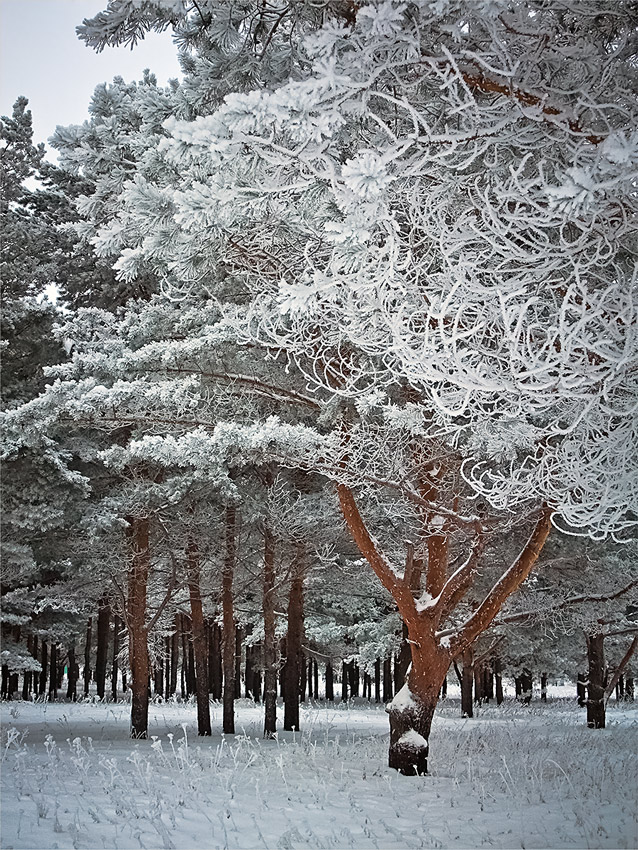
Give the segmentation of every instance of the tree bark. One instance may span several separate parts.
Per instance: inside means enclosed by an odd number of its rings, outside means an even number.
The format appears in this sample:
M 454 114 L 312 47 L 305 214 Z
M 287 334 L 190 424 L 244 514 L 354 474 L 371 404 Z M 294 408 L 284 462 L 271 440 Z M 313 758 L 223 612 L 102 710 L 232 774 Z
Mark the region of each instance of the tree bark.
M 107 662 L 108 652 L 110 617 L 111 611 L 106 599 L 102 599 L 99 603 L 97 621 L 97 644 L 95 674 L 95 680 L 97 688 L 97 695 L 99 699 L 105 699 Z
M 41 642 L 40 653 L 41 671 L 38 686 L 38 695 L 44 695 L 46 691 L 46 685 L 48 677 L 48 646 L 46 641 L 42 640 Z
M 171 654 L 169 687 L 168 696 L 170 697 L 175 695 L 177 690 L 178 671 L 179 663 L 179 645 L 180 623 L 180 615 L 175 615 L 174 631 L 170 638 L 171 644 Z
M 188 580 L 191 614 L 192 641 L 195 664 L 195 669 L 198 729 L 198 736 L 208 736 L 212 735 L 208 689 L 207 650 L 207 643 L 200 584 L 199 551 L 196 542 L 192 539 L 188 542 L 187 551 Z
M 341 692 L 341 698 L 342 702 L 347 701 L 348 697 L 349 671 L 349 664 L 353 662 L 347 663 L 343 660 L 341 675 L 342 679 L 341 684 L 342 685 Z
M 374 683 L 375 699 L 375 703 L 379 703 L 381 700 L 381 659 L 377 657 L 375 661 L 374 674 Z
M 236 554 L 236 508 L 231 505 L 227 505 L 225 515 L 225 555 L 222 573 L 222 601 L 223 635 L 223 730 L 224 734 L 234 734 L 235 666 L 235 658 L 236 642 L 234 608 L 233 591 L 233 584 Z
M 264 738 L 272 738 L 276 732 L 277 670 L 276 643 L 275 588 L 275 541 L 271 529 L 265 524 L 264 529 L 264 568 L 262 606 L 264 626 Z
M 334 673 L 332 664 L 329 659 L 326 663 L 325 672 L 325 680 L 326 696 L 326 700 L 334 702 Z
M 624 701 L 634 701 L 634 677 L 626 677 L 625 684 Z
M 605 728 L 605 707 L 604 694 L 605 690 L 604 683 L 605 669 L 604 646 L 604 636 L 602 632 L 586 635 L 587 645 L 588 669 L 587 702 L 587 727 L 597 729 Z
M 344 519 L 359 549 L 380 581 L 396 602 L 401 618 L 407 627 L 411 648 L 416 646 L 408 679 L 408 694 L 401 690 L 390 706 L 390 765 L 409 775 L 426 773 L 429 730 L 441 687 L 452 659 L 463 653 L 492 622 L 506 600 L 529 575 L 551 530 L 551 510 L 545 504 L 539 512 L 533 531 L 519 555 L 503 573 L 468 619 L 457 630 L 437 635 L 440 623 L 447 618 L 463 598 L 474 582 L 483 545 L 483 529 L 475 524 L 475 534 L 467 560 L 447 578 L 447 565 L 442 566 L 441 578 L 435 578 L 441 586 L 440 592 L 424 610 L 419 610 L 415 601 L 411 567 L 410 545 L 403 578 L 397 573 L 367 529 L 350 488 L 343 484 L 337 484 L 337 491 Z
M 541 673 L 541 702 L 547 702 L 547 690 L 548 678 L 547 673 Z
M 89 694 L 89 686 L 91 679 L 91 654 L 92 632 L 92 617 L 89 617 L 87 624 L 85 643 L 83 679 L 84 685 L 84 695 L 86 698 Z
M 74 642 L 69 645 L 67 652 L 68 656 L 68 673 L 66 698 L 74 702 L 77 700 L 77 684 L 79 669 L 76 659 L 75 648 L 75 644 Z
M 57 698 L 58 681 L 57 659 L 58 651 L 58 647 L 57 643 L 52 643 L 50 649 L 49 687 L 48 695 L 50 700 L 53 700 Z
M 146 738 L 148 733 L 148 709 L 149 697 L 148 692 L 149 670 L 148 637 L 146 625 L 147 588 L 150 565 L 149 532 L 149 520 L 145 517 L 129 516 L 127 534 L 132 551 L 128 575 L 127 621 L 129 643 L 129 664 L 131 675 L 131 690 L 132 694 L 130 734 L 134 738 Z
M 313 659 L 313 696 L 315 700 L 319 700 L 319 678 L 318 663 L 316 659 Z
M 118 683 L 119 661 L 118 659 L 120 646 L 120 635 L 121 621 L 119 617 L 115 614 L 114 619 L 113 652 L 112 659 L 111 682 L 111 691 L 113 702 L 117 702 L 118 698 Z
M 235 699 L 239 699 L 241 696 L 241 674 L 242 660 L 243 638 L 243 628 L 239 625 L 237 625 L 235 631 Z
M 392 662 L 390 658 L 386 658 L 383 662 L 383 702 L 387 704 L 393 699 L 392 677 Z
M 527 705 L 531 703 L 533 691 L 533 680 L 531 671 L 527 669 L 524 669 L 520 677 L 521 685 L 521 692 L 520 696 L 523 703 Z
M 582 672 L 577 675 L 577 681 L 576 686 L 578 707 L 586 707 L 587 699 L 586 695 L 587 681 L 587 672 Z
M 212 623 L 211 628 L 210 643 L 209 662 L 211 673 L 211 684 L 210 691 L 214 700 L 219 701 L 222 699 L 223 672 L 222 649 L 222 638 L 221 627 L 216 623 Z
M 299 730 L 299 712 L 300 674 L 302 658 L 303 620 L 303 589 L 305 570 L 305 556 L 302 544 L 297 544 L 292 576 L 287 614 L 286 658 L 284 670 L 284 731 Z
M 462 717 L 473 718 L 473 698 L 472 693 L 474 680 L 473 659 L 473 652 L 470 646 L 463 652 L 462 659 L 463 666 L 461 673 L 461 711 Z
M 441 651 L 434 640 L 426 634 L 418 634 L 412 629 L 409 636 L 420 648 L 419 653 L 413 653 L 412 665 L 405 684 L 387 708 L 390 716 L 390 737 L 389 766 L 396 769 L 403 775 L 423 775 L 427 773 L 430 729 L 440 690 L 449 665 L 449 656 L 447 651 Z
M 500 656 L 496 656 L 494 660 L 494 667 L 495 693 L 497 705 L 501 705 L 504 699 L 502 679 L 502 662 Z

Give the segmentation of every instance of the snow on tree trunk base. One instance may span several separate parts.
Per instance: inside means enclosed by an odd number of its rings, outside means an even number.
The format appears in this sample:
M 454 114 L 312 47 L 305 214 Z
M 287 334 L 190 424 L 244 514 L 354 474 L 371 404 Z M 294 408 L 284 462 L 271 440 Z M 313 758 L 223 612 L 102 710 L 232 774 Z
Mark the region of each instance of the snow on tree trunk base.
M 390 735 L 389 766 L 408 776 L 423 775 L 427 774 L 429 746 L 428 742 L 436 701 L 428 702 L 423 701 L 413 694 L 406 683 L 387 707 L 390 720 Z

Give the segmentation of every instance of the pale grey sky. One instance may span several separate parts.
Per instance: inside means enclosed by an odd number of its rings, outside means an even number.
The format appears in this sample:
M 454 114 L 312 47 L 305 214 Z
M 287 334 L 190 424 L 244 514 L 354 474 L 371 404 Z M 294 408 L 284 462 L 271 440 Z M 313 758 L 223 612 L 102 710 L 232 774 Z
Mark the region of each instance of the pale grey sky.
M 17 96 L 26 95 L 33 114 L 35 142 L 44 142 L 54 132 L 56 125 L 80 124 L 88 117 L 87 108 L 92 93 L 99 83 L 111 81 L 114 76 L 120 75 L 127 81 L 141 79 L 144 68 L 150 68 L 156 75 L 160 84 L 181 74 L 169 31 L 161 34 L 151 33 L 132 51 L 127 48 L 107 48 L 99 55 L 78 40 L 74 29 L 86 17 L 92 17 L 99 11 L 106 8 L 107 0 L 0 0 L 0 115 L 10 115 Z M 51 149 L 48 158 L 54 158 Z

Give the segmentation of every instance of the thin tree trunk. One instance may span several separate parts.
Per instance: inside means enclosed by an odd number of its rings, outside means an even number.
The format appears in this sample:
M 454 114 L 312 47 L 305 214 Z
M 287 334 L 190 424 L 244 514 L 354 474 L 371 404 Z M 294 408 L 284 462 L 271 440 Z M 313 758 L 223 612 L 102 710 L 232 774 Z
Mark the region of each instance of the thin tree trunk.
M 473 672 L 473 652 L 470 646 L 463 652 L 462 659 L 463 667 L 461 673 L 461 711 L 462 717 L 473 718 L 473 702 L 472 693 L 474 677 Z
M 148 733 L 148 712 L 149 696 L 148 692 L 149 670 L 148 637 L 146 625 L 147 588 L 150 565 L 149 534 L 149 520 L 145 517 L 129 516 L 127 534 L 132 551 L 128 575 L 127 621 L 129 644 L 129 664 L 131 675 L 131 738 L 146 738 Z
M 275 541 L 271 529 L 265 524 L 264 529 L 264 571 L 262 605 L 264 625 L 264 738 L 272 738 L 276 732 L 277 671 L 276 642 L 275 591 Z
M 89 686 L 91 679 L 91 654 L 92 632 L 92 617 L 89 617 L 87 624 L 85 643 L 84 662 L 83 678 L 84 684 L 84 695 L 86 698 L 89 694 Z
M 634 701 L 634 677 L 626 677 L 625 684 L 624 701 Z
M 577 701 L 579 707 L 585 707 L 587 700 L 586 694 L 587 682 L 587 672 L 582 672 L 577 675 L 576 692 L 577 690 Z
M 604 697 L 605 693 L 604 683 L 605 669 L 604 646 L 604 633 L 586 634 L 588 663 L 587 724 L 588 728 L 600 729 L 605 727 L 605 704 Z
M 521 699 L 524 704 L 528 705 L 531 703 L 533 691 L 533 680 L 531 671 L 525 668 L 520 678 L 521 684 Z
M 375 703 L 379 703 L 381 700 L 381 659 L 376 657 L 375 664 L 374 680 L 375 698 Z
M 548 678 L 547 673 L 541 673 L 541 702 L 547 702 L 547 690 Z
M 284 701 L 284 731 L 299 730 L 299 705 L 301 654 L 301 648 L 303 636 L 303 588 L 305 569 L 305 555 L 302 544 L 297 544 L 291 583 L 287 615 L 286 659 L 284 671 L 285 686 Z
M 26 701 L 29 699 L 32 679 L 32 671 L 25 671 L 23 676 L 22 699 Z M 30 654 L 33 655 L 33 636 L 27 636 L 27 649 Z
M 315 700 L 319 700 L 319 678 L 318 663 L 316 659 L 313 659 L 313 695 Z
M 48 691 L 49 700 L 57 699 L 57 691 L 58 687 L 57 678 L 58 677 L 57 662 L 58 647 L 57 643 L 52 643 L 50 649 L 49 687 L 49 693 Z
M 168 697 L 175 696 L 177 689 L 179 658 L 179 646 L 180 624 L 180 616 L 175 615 L 174 630 L 171 636 L 171 649 L 170 658 L 171 656 L 170 671 L 169 690 Z
M 254 699 L 253 693 L 254 677 L 254 652 L 253 645 L 246 642 L 245 647 L 245 663 L 244 686 L 244 697 L 247 699 Z M 245 641 L 250 637 L 253 631 L 253 626 L 250 624 L 245 627 L 244 636 Z
M 494 671 L 495 689 L 496 701 L 499 706 L 503 703 L 504 699 L 502 679 L 502 664 L 500 656 L 497 656 L 494 660 Z
M 71 643 L 68 648 L 68 674 L 66 698 L 74 702 L 77 700 L 77 682 L 79 670 L 76 659 L 75 648 L 75 643 Z
M 241 697 L 241 675 L 242 659 L 243 637 L 244 632 L 241 626 L 237 625 L 235 631 L 235 698 L 237 699 Z
M 222 645 L 222 636 L 221 627 L 216 623 L 211 624 L 211 642 L 210 647 L 209 662 L 211 669 L 211 693 L 214 700 L 218 701 L 222 700 L 223 674 Z
M 341 698 L 342 702 L 347 701 L 348 697 L 349 670 L 349 664 L 344 661 L 342 664 L 342 687 Z
M 99 699 L 105 699 L 107 662 L 108 653 L 110 618 L 110 607 L 105 598 L 99 603 L 97 621 L 97 644 L 95 674 L 95 680 L 97 688 L 97 695 Z
M 118 660 L 120 644 L 120 637 L 121 621 L 119 617 L 115 614 L 114 620 L 113 651 L 111 677 L 111 691 L 113 702 L 117 702 L 118 698 L 118 672 L 119 664 Z
M 332 664 L 329 659 L 326 663 L 325 672 L 325 680 L 326 696 L 326 700 L 334 702 L 334 673 Z
M 198 729 L 198 736 L 208 736 L 212 735 L 208 689 L 207 648 L 207 643 L 200 584 L 199 550 L 195 541 L 191 539 L 187 547 L 188 583 L 190 600 L 193 648 L 195 661 Z
M 222 572 L 222 600 L 223 634 L 223 730 L 224 734 L 234 734 L 235 666 L 235 656 L 236 642 L 234 608 L 233 591 L 233 584 L 236 554 L 236 508 L 230 504 L 226 507 L 225 524 L 225 557 Z
M 40 649 L 41 657 L 41 668 L 38 691 L 39 695 L 44 695 L 46 691 L 46 685 L 48 677 L 48 646 L 46 641 L 42 640 Z
M 393 698 L 392 677 L 392 661 L 389 657 L 383 660 L 383 702 L 386 704 L 390 702 Z

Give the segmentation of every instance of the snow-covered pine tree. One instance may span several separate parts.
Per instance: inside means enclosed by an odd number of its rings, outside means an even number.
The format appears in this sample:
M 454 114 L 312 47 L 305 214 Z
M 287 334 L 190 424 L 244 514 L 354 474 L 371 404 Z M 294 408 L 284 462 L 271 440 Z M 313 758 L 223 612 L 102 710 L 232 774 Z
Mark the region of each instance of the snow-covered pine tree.
M 243 284 L 243 302 L 222 310 L 239 343 L 283 351 L 310 383 L 343 404 L 342 450 L 328 458 L 322 469 L 336 478 L 344 516 L 359 547 L 406 619 L 414 651 L 408 687 L 391 706 L 391 764 L 408 774 L 425 771 L 430 722 L 446 667 L 484 630 L 534 566 L 553 522 L 598 537 L 624 537 L 635 526 L 636 494 L 635 338 L 633 301 L 636 144 L 635 68 L 631 56 L 631 5 L 586 3 L 567 10 L 538 2 L 413 4 L 388 1 L 358 4 L 355 19 L 331 20 L 304 44 L 309 63 L 300 78 L 271 91 L 231 94 L 215 113 L 192 122 L 166 121 L 174 141 L 162 144 L 163 155 L 180 171 L 181 187 L 170 193 L 176 227 L 164 257 L 174 298 L 198 289 L 217 295 L 220 268 Z M 392 492 L 413 506 L 421 527 L 421 555 L 386 553 L 368 530 L 354 494 L 361 487 L 377 500 Z M 478 575 L 481 549 L 516 516 L 528 519 L 530 538 L 518 557 L 504 569 L 475 611 L 457 628 L 443 624 Z M 137 265 L 167 243 L 160 228 L 123 254 L 117 266 L 123 279 L 134 279 Z M 383 457 L 372 476 L 369 463 L 398 432 L 403 434 L 402 466 Z M 143 206 L 129 195 L 124 215 L 142 220 Z M 425 589 L 414 577 L 423 570 Z

